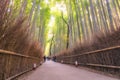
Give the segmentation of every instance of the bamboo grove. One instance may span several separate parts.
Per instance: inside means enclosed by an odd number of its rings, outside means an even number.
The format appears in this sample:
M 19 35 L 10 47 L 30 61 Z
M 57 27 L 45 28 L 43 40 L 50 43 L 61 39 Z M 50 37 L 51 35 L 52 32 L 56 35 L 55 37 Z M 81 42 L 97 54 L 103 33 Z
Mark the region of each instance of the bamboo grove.
M 38 5 L 36 6 L 35 4 L 31 5 L 30 9 L 26 9 L 28 5 L 26 0 L 16 1 L 18 0 L 1 0 L 0 3 L 0 49 L 11 51 L 25 55 L 33 56 L 35 57 L 39 57 L 39 58 L 43 56 L 41 45 L 39 41 L 40 41 L 40 37 L 34 37 L 36 36 L 35 31 L 35 26 L 37 26 L 36 21 L 35 23 L 36 18 L 35 14 L 37 14 L 39 6 Z M 36 3 L 35 1 L 34 3 Z M 34 11 L 34 15 L 33 13 Z
M 105 36 L 110 33 L 116 31 L 119 27 L 120 15 L 120 1 L 118 0 L 63 0 L 26 0 L 19 0 L 21 1 L 14 0 L 10 0 L 10 4 L 9 9 L 11 11 L 17 11 L 15 12 L 14 13 L 14 17 L 19 15 L 20 16 L 27 16 L 28 18 L 28 22 L 27 22 L 30 26 L 31 30 L 30 30 L 33 34 L 35 40 L 39 41 L 42 48 L 43 48 L 43 52 L 49 52 L 46 54 L 53 54 L 53 55 L 60 52 L 62 50 L 74 47 L 77 44 L 84 45 L 87 41 L 89 45 L 90 44 L 93 42 L 94 42 L 93 37 L 97 35 L 98 36 L 99 34 Z
M 36 29 L 36 26 L 40 26 L 40 24 L 37 24 L 36 19 L 38 22 L 40 18 L 37 18 L 39 13 L 39 1 L 32 0 L 31 2 L 28 0 L 0 0 L 0 69 L 0 80 L 14 80 L 10 78 L 12 78 L 16 75 L 17 75 L 24 72 L 29 71 L 32 69 L 33 69 L 33 64 L 35 64 L 38 66 L 39 66 L 41 61 L 43 61 L 42 56 L 43 58 L 43 53 L 42 44 L 40 44 L 40 39 L 43 40 L 38 36 L 40 33 L 39 31 L 35 33 Z
M 57 39 L 61 42 L 59 43 L 57 42 L 59 48 L 56 50 L 58 50 L 56 54 L 55 54 L 57 57 L 57 61 L 60 62 L 70 64 L 75 64 L 75 62 L 79 63 L 77 64 L 86 67 L 91 68 L 112 74 L 119 76 L 120 70 L 120 53 L 119 55 L 120 48 L 118 48 L 120 44 L 120 40 L 119 36 L 120 30 L 120 1 L 118 0 L 77 0 L 71 1 L 73 0 L 69 1 L 66 1 L 65 3 L 67 10 L 67 17 L 64 16 L 64 10 L 61 14 L 61 20 L 57 27 L 59 26 L 59 31 L 58 35 L 62 36 L 66 34 L 66 38 L 65 42 L 62 38 Z M 61 31 L 61 26 L 64 27 L 65 28 L 66 26 L 66 31 L 64 34 L 63 29 Z M 65 49 L 64 51 L 62 45 L 65 44 L 64 49 Z M 57 48 L 57 46 L 53 48 Z M 64 26 L 61 25 L 65 24 L 64 25 Z
M 66 7 L 67 12 L 66 14 L 64 10 L 60 10 L 60 16 L 56 18 L 56 31 L 53 31 L 54 37 L 54 39 L 51 38 L 52 45 L 51 48 L 50 52 L 54 54 L 55 53 L 59 53 L 57 52 L 64 50 L 62 49 L 67 49 L 71 48 L 71 49 L 77 44 L 81 46 L 84 45 L 88 44 L 88 45 L 94 42 L 95 40 L 94 41 L 95 36 L 101 36 L 101 35 L 105 37 L 109 34 L 113 33 L 113 32 L 118 30 L 120 25 L 120 1 L 118 0 L 66 0 L 63 2 L 64 1 L 60 1 L 57 3 L 61 3 L 61 7 Z
M 0 49 L 11 51 L 17 53 L 34 57 L 42 58 L 44 54 L 42 53 L 47 53 L 47 56 L 57 56 L 57 60 L 60 61 L 61 57 L 65 57 L 67 56 L 83 54 L 87 52 L 103 49 L 111 47 L 119 46 L 120 44 L 120 11 L 120 0 L 0 0 Z M 120 54 L 119 53 L 120 49 L 114 49 L 116 50 L 105 52 L 98 54 L 80 57 L 73 57 L 64 59 L 64 61 L 73 62 L 77 60 L 78 61 L 82 63 L 90 63 L 107 65 L 120 66 L 120 62 L 119 59 Z M 111 70 L 113 72 L 110 72 L 110 70 L 100 68 L 101 71 L 107 71 L 110 73 L 114 73 L 118 74 L 120 71 L 115 69 Z M 23 68 L 25 69 L 24 67 L 26 63 L 25 62 Z M 15 63 L 17 64 L 15 65 L 21 65 L 19 64 Z M 109 53 L 110 54 L 105 54 L 105 53 Z

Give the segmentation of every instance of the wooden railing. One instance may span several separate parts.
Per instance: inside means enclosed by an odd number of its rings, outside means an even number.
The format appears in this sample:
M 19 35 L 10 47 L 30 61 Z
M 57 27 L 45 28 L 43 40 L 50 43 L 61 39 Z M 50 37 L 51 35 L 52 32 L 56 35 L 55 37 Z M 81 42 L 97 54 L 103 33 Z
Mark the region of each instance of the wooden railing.
M 36 64 L 38 67 L 40 65 L 40 61 L 42 61 L 38 58 L 24 55 L 9 51 L 4 50 L 0 50 L 0 80 L 10 80 L 18 75 L 19 75 L 25 72 L 29 71 L 33 69 L 33 64 Z
M 113 74 L 119 75 L 120 77 L 120 46 L 114 46 L 116 47 L 111 47 L 99 50 L 92 51 L 78 54 L 78 53 L 75 55 L 68 55 L 68 53 L 65 57 L 65 55 L 57 56 L 57 61 L 60 62 L 68 64 L 75 64 L 76 60 L 78 64 L 79 65 L 84 66 L 92 68 L 106 72 Z

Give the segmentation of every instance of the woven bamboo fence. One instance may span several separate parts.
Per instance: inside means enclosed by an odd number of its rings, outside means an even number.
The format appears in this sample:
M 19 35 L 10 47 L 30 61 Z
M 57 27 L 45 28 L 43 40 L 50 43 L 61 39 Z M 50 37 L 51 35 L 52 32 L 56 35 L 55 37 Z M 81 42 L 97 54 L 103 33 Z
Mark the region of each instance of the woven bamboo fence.
M 33 69 L 33 64 L 36 64 L 38 67 L 40 65 L 40 61 L 42 61 L 38 58 L 29 56 L 23 55 L 17 53 L 17 54 L 13 52 L 2 50 L 0 50 L 0 80 L 10 80 L 16 76 L 23 73 L 27 71 L 29 71 Z
M 79 66 L 83 66 L 91 68 L 102 71 L 106 73 L 108 73 L 116 75 L 120 77 L 120 46 L 114 46 L 116 47 L 111 47 L 103 49 L 92 51 L 79 54 L 73 55 L 65 55 L 57 56 L 57 62 L 59 62 L 67 64 L 75 64 L 76 60 Z

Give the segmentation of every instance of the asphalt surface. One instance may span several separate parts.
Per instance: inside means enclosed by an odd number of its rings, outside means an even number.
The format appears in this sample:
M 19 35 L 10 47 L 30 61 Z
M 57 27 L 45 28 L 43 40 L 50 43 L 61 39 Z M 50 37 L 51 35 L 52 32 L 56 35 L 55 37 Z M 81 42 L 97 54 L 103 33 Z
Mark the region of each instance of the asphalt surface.
M 22 76 L 17 80 L 120 80 L 120 79 L 118 79 L 110 77 L 103 75 L 97 73 L 91 72 L 85 69 L 78 68 L 71 66 L 63 64 L 57 63 L 50 61 L 45 62 L 42 66 L 41 66 L 34 71 L 33 71 Z

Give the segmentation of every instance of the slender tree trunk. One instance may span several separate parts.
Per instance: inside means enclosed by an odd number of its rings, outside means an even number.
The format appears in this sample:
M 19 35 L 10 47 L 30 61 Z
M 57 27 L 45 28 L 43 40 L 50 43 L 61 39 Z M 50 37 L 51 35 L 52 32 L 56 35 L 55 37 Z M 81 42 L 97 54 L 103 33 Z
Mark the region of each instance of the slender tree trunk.
M 119 28 L 119 24 L 116 23 L 119 22 L 120 22 L 120 19 L 119 14 L 117 10 L 117 7 L 115 3 L 115 0 L 112 0 L 113 6 L 114 6 L 115 16 L 113 17 L 114 19 L 114 23 L 115 21 L 116 28 Z
M 27 6 L 27 0 L 23 0 L 20 11 L 19 16 L 19 18 L 23 17 L 25 10 Z
M 98 27 L 95 16 L 93 2 L 92 4 L 92 0 L 89 0 L 90 4 L 90 8 L 92 17 L 93 23 L 94 32 L 97 33 L 99 32 Z
M 113 22 L 112 12 L 110 7 L 109 0 L 106 0 L 106 3 L 108 12 L 110 23 L 111 31 L 115 31 L 114 27 Z
M 52 53 L 51 51 L 52 47 L 54 38 L 54 35 L 51 40 L 49 52 L 51 57 Z
M 32 3 L 33 3 L 32 7 L 30 11 L 29 17 L 28 21 L 30 25 L 32 18 L 34 10 L 35 10 L 36 0 L 33 0 Z
M 80 30 L 80 25 L 78 17 L 79 19 L 78 10 L 78 9 L 76 5 L 77 5 L 76 0 L 74 0 L 75 9 L 76 15 L 77 26 L 78 30 L 77 28 L 78 32 L 78 37 L 81 43 L 81 39 Z
M 87 11 L 88 15 L 88 20 L 90 28 L 91 33 L 92 35 L 94 31 L 93 30 L 92 21 L 91 23 L 91 19 L 90 16 L 91 18 L 90 12 L 88 6 L 86 6 Z
M 104 31 L 105 35 L 106 33 L 109 33 L 108 25 L 106 21 L 106 15 L 104 14 L 104 9 L 103 12 L 102 11 L 103 8 L 102 8 L 102 5 L 101 6 L 99 0 L 97 0 L 97 5 L 98 5 L 99 15 L 100 16 L 100 22 L 103 23 L 102 28 Z M 102 3 L 101 4 L 102 4 Z
M 85 42 L 89 39 L 89 35 L 87 22 L 85 12 L 85 8 L 83 4 L 84 4 L 83 1 L 84 0 L 80 0 L 81 2 L 82 9 L 83 15 L 84 28 L 85 34 Z
M 78 2 L 77 0 L 76 4 L 78 8 L 79 16 L 80 23 L 81 25 L 81 29 L 80 27 L 82 37 L 81 38 L 81 42 L 85 41 L 84 40 L 85 35 L 86 37 L 85 33 L 84 26 L 82 19 L 82 17 L 80 9 L 80 4 L 79 6 Z
M 116 0 L 116 4 L 117 4 L 119 11 L 120 9 L 120 5 L 119 0 Z
M 65 23 L 66 23 L 67 27 L 67 40 L 66 49 L 68 49 L 69 45 L 69 37 L 70 29 L 69 25 L 65 19 L 64 20 L 63 14 L 62 12 L 62 18 Z
M 31 29 L 34 39 L 35 37 L 35 30 L 37 17 L 38 15 L 39 6 L 38 4 L 34 14 L 34 18 L 33 19 L 31 28 L 32 30 Z

